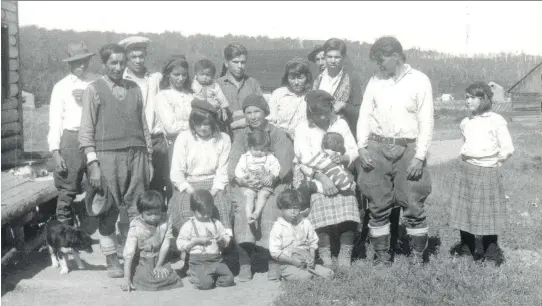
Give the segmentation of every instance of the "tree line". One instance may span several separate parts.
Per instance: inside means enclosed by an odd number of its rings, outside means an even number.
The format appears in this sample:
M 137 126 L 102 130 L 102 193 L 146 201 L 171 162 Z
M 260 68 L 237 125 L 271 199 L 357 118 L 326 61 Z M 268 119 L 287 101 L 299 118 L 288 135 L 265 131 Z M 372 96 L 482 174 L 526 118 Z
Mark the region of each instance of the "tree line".
M 148 51 L 147 65 L 151 71 L 159 71 L 171 54 L 185 54 L 191 64 L 202 58 L 207 58 L 213 61 L 217 68 L 217 74 L 221 71 L 223 49 L 231 42 L 237 42 L 246 46 L 249 51 L 247 73 L 259 80 L 264 89 L 269 91 L 280 86 L 280 82 L 286 63 L 294 57 L 305 57 L 320 42 L 299 40 L 290 38 L 270 38 L 266 36 L 255 37 L 232 35 L 217 37 L 209 35 L 197 35 L 185 36 L 178 32 L 150 33 L 135 33 L 131 34 L 93 31 L 80 32 L 57 30 L 49 30 L 35 26 L 25 26 L 20 28 L 20 53 L 23 90 L 34 94 L 39 104 L 47 104 L 54 84 L 66 75 L 68 68 L 62 61 L 66 56 L 66 47 L 69 42 L 82 40 L 86 42 L 91 51 L 96 53 L 104 44 L 117 42 L 130 35 L 140 35 L 148 37 L 151 41 Z M 415 48 L 406 50 L 407 62 L 428 75 L 432 82 L 435 98 L 443 93 L 450 93 L 457 97 L 463 96 L 465 87 L 475 80 L 493 81 L 507 89 L 515 83 L 542 60 L 542 56 L 535 56 L 523 54 L 488 54 L 471 57 L 462 57 L 439 52 Z M 347 65 L 356 73 L 363 87 L 377 68 L 375 64 L 369 61 L 369 52 L 371 44 L 345 40 L 348 51 Z M 90 63 L 89 72 L 101 73 L 103 68 L 97 55 Z

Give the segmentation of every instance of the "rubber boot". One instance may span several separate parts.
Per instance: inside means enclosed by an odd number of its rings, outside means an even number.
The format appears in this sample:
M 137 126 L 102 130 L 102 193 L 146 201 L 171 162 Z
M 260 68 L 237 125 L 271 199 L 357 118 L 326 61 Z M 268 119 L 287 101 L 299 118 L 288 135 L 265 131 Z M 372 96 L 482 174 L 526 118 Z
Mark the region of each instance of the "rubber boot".
M 420 235 L 410 236 L 410 244 L 412 249 L 411 252 L 411 263 L 416 265 L 420 265 L 423 264 L 424 259 L 423 258 L 423 254 L 427 247 L 428 241 L 428 236 L 429 235 L 425 234 L 424 235 Z
M 484 261 L 491 262 L 489 263 L 494 263 L 497 268 L 505 262 L 504 255 L 497 242 L 497 235 L 487 235 L 482 237 L 482 241 L 484 249 Z
M 329 246 L 327 247 L 319 247 L 318 249 L 319 257 L 322 259 L 324 268 L 325 267 L 329 267 L 333 266 L 333 262 L 331 256 L 331 250 Z
M 460 231 L 460 241 L 453 245 L 451 249 L 450 250 L 450 254 L 453 256 L 472 256 L 474 255 L 475 245 L 475 236 L 469 233 L 464 231 Z
M 107 276 L 111 278 L 122 278 L 124 277 L 124 273 L 119 261 L 117 254 L 113 254 L 109 255 L 106 255 L 107 272 Z
M 390 243 L 389 238 L 390 240 L 390 234 L 377 237 L 371 237 L 370 242 L 373 248 L 374 252 L 374 259 L 373 263 L 376 267 L 376 265 L 383 265 L 387 266 L 391 265 L 391 256 L 389 253 Z
M 338 258 L 338 266 L 342 268 L 349 268 L 351 265 L 352 253 L 353 249 L 353 245 L 341 244 L 339 253 Z

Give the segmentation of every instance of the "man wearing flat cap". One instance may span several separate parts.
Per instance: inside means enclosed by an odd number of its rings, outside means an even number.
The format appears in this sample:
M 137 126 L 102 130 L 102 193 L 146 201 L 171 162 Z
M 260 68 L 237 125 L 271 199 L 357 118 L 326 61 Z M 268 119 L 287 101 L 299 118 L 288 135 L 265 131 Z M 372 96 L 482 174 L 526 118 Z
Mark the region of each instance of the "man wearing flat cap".
M 318 45 L 308 54 L 307 59 L 312 62 L 316 64 L 318 68 L 318 74 L 322 73 L 326 68 L 327 67 L 324 52 L 324 48 L 322 45 Z
M 49 112 L 49 126 L 48 139 L 49 149 L 53 154 L 53 159 L 55 163 L 54 176 L 55 185 L 59 191 L 57 202 L 56 216 L 59 221 L 69 225 L 73 224 L 72 215 L 72 201 L 81 190 L 81 181 L 86 170 L 84 154 L 79 151 L 78 135 L 82 110 L 82 93 L 89 84 L 98 77 L 87 72 L 90 60 L 95 53 L 90 52 L 84 42 L 69 43 L 67 49 L 68 57 L 62 61 L 69 65 L 70 73 L 56 84 L 53 88 L 51 96 Z
M 169 199 L 171 195 L 171 186 L 168 177 L 169 170 L 168 143 L 163 129 L 155 115 L 155 97 L 160 90 L 159 85 L 162 78 L 161 73 L 157 72 L 152 73 L 147 70 L 146 63 L 147 49 L 150 41 L 148 38 L 140 36 L 131 36 L 120 41 L 118 44 L 126 50 L 126 68 L 123 74 L 123 78 L 135 82 L 140 88 L 142 93 L 144 109 L 148 127 L 153 145 L 153 160 L 154 175 L 149 187 L 151 190 L 155 190 L 161 192 L 165 199 Z

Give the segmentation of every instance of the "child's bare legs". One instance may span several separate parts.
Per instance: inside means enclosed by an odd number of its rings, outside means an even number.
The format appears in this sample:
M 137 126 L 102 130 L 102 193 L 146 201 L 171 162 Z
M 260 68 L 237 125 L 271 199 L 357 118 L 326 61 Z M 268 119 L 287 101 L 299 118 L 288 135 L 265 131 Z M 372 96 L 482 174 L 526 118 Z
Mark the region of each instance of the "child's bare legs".
M 254 190 L 249 188 L 245 188 L 244 192 L 245 200 L 245 211 L 247 219 L 249 224 L 254 222 L 255 221 L 251 221 L 251 218 L 255 209 L 255 201 L 257 194 L 258 193 Z
M 265 188 L 258 190 L 256 202 L 253 213 L 252 214 L 249 218 L 249 223 L 252 223 L 259 219 L 263 210 L 268 199 L 272 193 L 269 189 Z

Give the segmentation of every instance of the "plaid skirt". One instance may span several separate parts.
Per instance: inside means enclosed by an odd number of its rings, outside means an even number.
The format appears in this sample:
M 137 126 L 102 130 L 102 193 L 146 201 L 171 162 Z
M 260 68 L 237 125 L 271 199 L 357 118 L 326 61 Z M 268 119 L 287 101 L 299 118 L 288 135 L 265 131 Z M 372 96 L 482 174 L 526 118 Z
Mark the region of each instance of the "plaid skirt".
M 176 237 L 181 227 L 188 219 L 194 215 L 190 208 L 190 196 L 186 191 L 180 192 L 175 187 L 172 197 L 169 202 L 168 207 L 168 216 L 172 223 L 173 234 Z M 221 190 L 215 195 L 214 200 L 215 208 L 213 212 L 213 218 L 220 220 L 225 228 L 232 228 L 232 214 L 231 203 L 225 190 Z M 213 183 L 213 179 L 209 179 L 207 180 L 190 183 L 194 189 L 198 189 L 211 190 Z
M 351 192 L 342 192 L 330 197 L 324 195 L 319 193 L 312 194 L 311 199 L 311 208 L 308 219 L 312 224 L 315 229 L 348 221 L 360 223 L 360 215 L 358 203 L 354 192 L 350 191 Z
M 251 226 L 248 223 L 245 211 L 246 209 L 245 198 L 242 192 L 242 188 L 235 186 L 229 186 L 229 192 L 234 210 L 234 236 L 235 240 L 238 244 L 243 243 L 253 243 L 263 248 L 268 249 L 269 247 L 269 236 L 272 228 L 279 215 L 279 210 L 276 205 L 276 201 L 278 196 L 283 190 L 287 188 L 287 185 L 283 184 L 276 187 L 264 207 L 259 222 Z
M 498 168 L 494 167 L 480 167 L 460 160 L 451 183 L 450 202 L 451 216 L 450 225 L 455 228 L 476 235 L 499 235 L 504 231 L 506 214 L 506 202 L 501 175 Z

